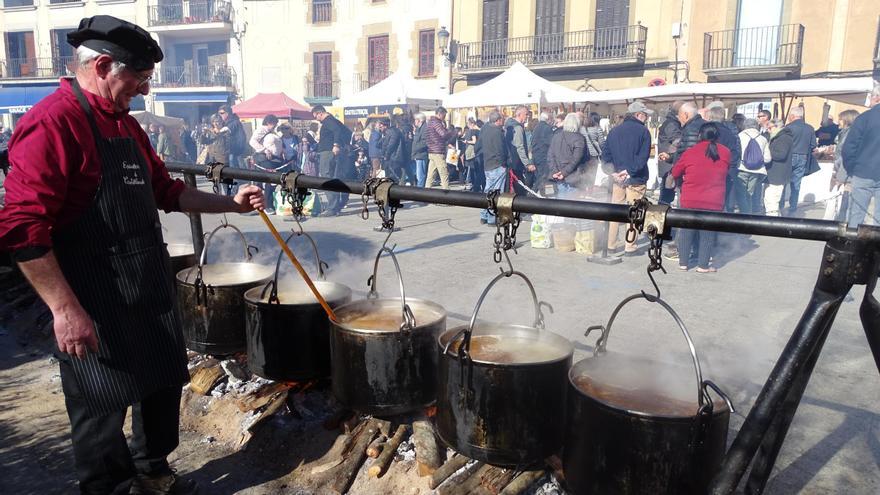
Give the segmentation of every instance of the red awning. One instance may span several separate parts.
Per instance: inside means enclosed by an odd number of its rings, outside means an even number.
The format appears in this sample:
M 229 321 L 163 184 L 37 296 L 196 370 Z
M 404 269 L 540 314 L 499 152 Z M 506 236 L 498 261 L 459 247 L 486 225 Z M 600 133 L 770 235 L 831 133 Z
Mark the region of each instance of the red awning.
M 280 118 L 284 118 L 306 120 L 311 120 L 313 117 L 309 108 L 297 102 L 283 93 L 258 93 L 257 95 L 236 105 L 233 106 L 233 112 L 241 118 L 262 118 L 270 114 L 274 114 Z

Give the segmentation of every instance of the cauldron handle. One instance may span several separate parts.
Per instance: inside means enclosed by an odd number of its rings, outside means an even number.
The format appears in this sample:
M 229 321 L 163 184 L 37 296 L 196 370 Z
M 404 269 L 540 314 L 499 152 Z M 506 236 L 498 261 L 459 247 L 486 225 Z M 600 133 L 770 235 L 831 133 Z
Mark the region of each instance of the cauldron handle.
M 402 321 L 399 329 L 401 332 L 410 330 L 418 325 L 411 309 L 406 302 L 406 297 L 404 284 L 399 264 L 393 249 L 383 246 L 378 252 L 374 262 L 373 274 L 369 277 L 368 282 L 370 290 L 366 297 L 371 298 L 378 298 L 377 283 L 377 275 L 379 260 L 383 252 L 387 253 L 391 256 L 398 278 L 401 297 L 402 309 Z
M 304 236 L 309 240 L 314 252 L 319 279 L 326 280 L 324 269 L 326 263 L 321 260 L 316 243 L 312 237 L 301 229 L 298 231 L 292 230 L 291 234 L 286 237 L 284 242 L 289 245 L 291 239 L 297 236 Z M 281 261 L 285 255 L 282 249 L 277 258 L 273 279 L 270 283 L 272 287 L 270 293 L 269 302 L 273 302 L 278 303 L 277 293 L 278 287 L 278 278 Z M 268 283 L 262 292 L 261 297 L 265 297 L 266 288 L 270 286 Z
M 644 299 L 650 302 L 658 304 L 668 312 L 676 322 L 687 342 L 694 366 L 697 381 L 698 403 L 701 409 L 705 406 L 712 407 L 712 401 L 708 394 L 707 388 L 711 387 L 717 392 L 721 392 L 713 383 L 703 379 L 700 362 L 691 337 L 683 321 L 671 306 L 662 299 L 656 296 L 639 293 L 627 297 L 619 304 L 612 313 L 607 324 L 603 327 L 590 327 L 587 331 L 586 336 L 593 330 L 601 328 L 601 336 L 597 342 L 594 354 L 598 354 L 606 352 L 607 343 L 612 325 L 623 306 L 636 299 Z M 726 395 L 720 393 L 732 411 L 732 405 Z
M 471 337 L 477 318 L 480 309 L 486 297 L 495 284 L 502 279 L 515 275 L 523 279 L 529 289 L 535 309 L 535 318 L 533 322 L 533 327 L 540 329 L 544 329 L 544 318 L 541 309 L 541 302 L 538 300 L 536 292 L 532 283 L 523 273 L 515 270 L 511 270 L 499 274 L 490 282 L 480 295 L 467 327 L 464 331 L 457 334 L 447 343 L 444 349 L 444 354 L 448 351 L 454 341 L 463 336 L 464 340 L 457 350 L 460 356 L 469 355 Z
M 207 259 L 207 252 L 211 241 L 218 231 L 224 228 L 230 228 L 237 232 L 244 245 L 245 260 L 250 261 L 252 257 L 249 248 L 250 247 L 243 233 L 236 227 L 224 221 L 207 235 L 203 248 L 200 254 L 197 272 L 196 285 L 198 285 L 202 278 L 202 268 L 205 264 Z M 185 278 L 185 282 L 189 283 L 189 276 L 192 271 L 190 270 Z

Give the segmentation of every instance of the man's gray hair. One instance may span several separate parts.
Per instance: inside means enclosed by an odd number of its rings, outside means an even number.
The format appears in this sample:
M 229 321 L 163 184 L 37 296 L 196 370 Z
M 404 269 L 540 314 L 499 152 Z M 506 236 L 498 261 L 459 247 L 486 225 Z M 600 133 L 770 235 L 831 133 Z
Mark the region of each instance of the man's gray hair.
M 539 116 L 539 121 L 542 122 L 548 122 L 550 118 L 548 113 L 546 112 L 541 112 Z
M 746 129 L 751 129 L 760 130 L 760 126 L 757 120 L 750 118 L 746 118 L 743 124 L 745 130 Z
M 527 114 L 529 112 L 529 108 L 523 105 L 518 105 L 515 110 L 514 115 L 518 115 L 524 112 Z
M 714 106 L 707 110 L 708 120 L 712 122 L 722 122 L 725 117 L 725 111 L 723 107 Z
M 871 97 L 876 98 L 880 98 L 880 83 L 875 83 L 872 90 L 870 94 Z
M 426 117 L 424 113 L 419 112 L 413 115 L 414 120 L 418 120 L 424 122 Z
M 76 48 L 76 55 L 80 68 L 85 68 L 95 59 L 99 57 L 102 54 L 81 44 L 80 46 Z M 111 72 L 114 76 L 117 75 L 126 68 L 126 64 L 122 62 L 114 60 L 111 66 Z
M 501 113 L 496 110 L 492 110 L 488 115 L 488 122 L 493 123 L 500 119 L 501 119 Z
M 686 102 L 681 105 L 680 110 L 690 116 L 693 116 L 697 114 L 697 109 L 696 105 L 692 102 Z
M 795 106 L 790 110 L 790 114 L 793 119 L 801 119 L 805 116 L 805 111 L 803 107 L 801 106 Z
M 579 132 L 581 124 L 581 120 L 577 114 L 578 113 L 568 113 L 565 118 L 563 125 L 563 131 L 570 132 Z

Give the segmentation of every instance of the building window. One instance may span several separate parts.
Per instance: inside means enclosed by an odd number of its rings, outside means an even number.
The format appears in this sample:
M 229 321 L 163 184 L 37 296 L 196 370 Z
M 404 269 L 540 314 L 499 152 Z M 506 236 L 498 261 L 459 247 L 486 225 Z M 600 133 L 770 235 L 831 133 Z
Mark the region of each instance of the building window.
M 314 23 L 331 22 L 332 18 L 332 0 L 312 0 L 312 22 Z
M 13 7 L 34 6 L 34 0 L 3 0 L 3 6 L 7 8 Z
M 434 76 L 434 46 L 435 32 L 432 28 L 431 30 L 423 30 L 419 32 L 419 39 L 418 48 L 419 52 L 418 65 L 418 76 Z
M 313 54 L 313 70 L 314 78 L 312 90 L 312 96 L 317 97 L 322 97 L 326 98 L 336 96 L 333 94 L 332 69 L 332 52 L 317 52 Z
M 34 37 L 33 32 L 8 32 L 6 35 L 6 42 L 7 58 L 5 72 L 5 77 L 32 77 L 36 75 L 37 67 L 35 53 Z
M 49 3 L 52 4 L 75 3 L 81 3 L 84 1 L 82 0 L 50 0 Z
M 71 28 L 69 29 L 54 29 L 50 31 L 52 47 L 52 63 L 53 75 L 58 77 L 68 75 L 75 73 L 77 63 L 73 47 L 68 43 L 66 38 L 68 33 L 75 30 Z
M 369 85 L 372 86 L 388 77 L 389 67 L 388 59 L 389 57 L 389 38 L 387 35 L 371 37 L 368 40 L 368 77 Z
M 508 0 L 484 0 L 483 5 L 482 34 L 482 45 L 481 56 L 483 63 L 489 66 L 509 66 L 507 58 L 508 15 L 509 11 Z

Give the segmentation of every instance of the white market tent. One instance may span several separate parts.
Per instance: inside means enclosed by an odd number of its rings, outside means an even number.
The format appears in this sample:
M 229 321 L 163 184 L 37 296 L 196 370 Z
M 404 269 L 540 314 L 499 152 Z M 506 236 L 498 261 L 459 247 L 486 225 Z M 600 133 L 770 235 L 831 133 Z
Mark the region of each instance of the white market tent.
M 440 105 L 446 93 L 437 86 L 434 80 L 417 80 L 396 72 L 373 86 L 365 90 L 344 98 L 334 100 L 333 105 L 341 107 L 361 107 L 395 105 L 418 105 L 428 107 L 435 107 Z
M 581 93 L 544 79 L 533 72 L 520 62 L 515 62 L 512 66 L 499 75 L 475 87 L 445 97 L 444 106 L 451 108 L 498 106 L 582 101 L 574 99 Z
M 743 102 L 766 98 L 778 98 L 782 100 L 806 97 L 820 97 L 857 105 L 865 105 L 873 84 L 872 77 L 851 77 L 849 78 L 817 78 L 786 80 L 704 83 L 686 83 L 652 87 L 632 88 L 617 90 L 580 92 L 572 102 L 583 102 L 617 104 L 630 102 L 637 99 L 649 103 L 657 103 L 678 100 L 722 99 L 731 102 Z

